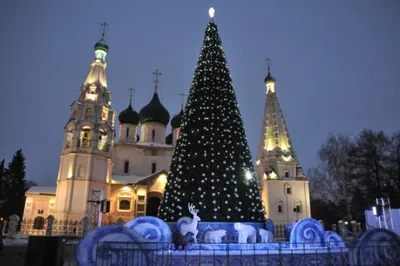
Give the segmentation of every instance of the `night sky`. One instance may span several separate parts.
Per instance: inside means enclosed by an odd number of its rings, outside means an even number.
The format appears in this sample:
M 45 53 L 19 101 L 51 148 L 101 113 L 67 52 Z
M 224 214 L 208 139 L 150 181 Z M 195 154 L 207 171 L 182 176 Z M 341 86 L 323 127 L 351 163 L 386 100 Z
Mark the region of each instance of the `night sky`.
M 27 179 L 36 181 L 41 185 L 54 185 L 56 181 L 65 124 L 69 118 L 69 106 L 78 96 L 79 89 L 85 79 L 94 56 L 93 46 L 100 38 L 100 22 L 107 21 L 110 25 L 106 39 L 110 49 L 107 59 L 108 88 L 112 93 L 112 107 L 119 112 L 127 107 L 129 99 L 128 87 L 137 88 L 134 98 L 134 107 L 137 111 L 150 101 L 153 91 L 153 73 L 157 67 L 163 73 L 160 79 L 160 98 L 172 115 L 179 113 L 181 100 L 177 93 L 188 93 L 208 20 L 208 10 L 211 5 L 216 9 L 215 20 L 218 25 L 244 122 L 249 143 L 254 159 L 258 148 L 264 108 L 265 92 L 263 80 L 266 75 L 265 57 L 272 57 L 272 75 L 277 79 L 276 90 L 298 158 L 305 170 L 315 165 L 317 150 L 331 133 L 342 133 L 354 136 L 366 127 L 390 133 L 399 130 L 400 98 L 399 76 L 400 64 L 400 1 L 349 0 L 333 1 L 308 0 L 304 1 L 227 0 L 189 1 L 61 1 L 42 1 L 23 0 L 3 2 L 0 9 L 0 55 L 1 106 L 0 157 L 9 161 L 16 150 L 22 148 L 27 160 Z

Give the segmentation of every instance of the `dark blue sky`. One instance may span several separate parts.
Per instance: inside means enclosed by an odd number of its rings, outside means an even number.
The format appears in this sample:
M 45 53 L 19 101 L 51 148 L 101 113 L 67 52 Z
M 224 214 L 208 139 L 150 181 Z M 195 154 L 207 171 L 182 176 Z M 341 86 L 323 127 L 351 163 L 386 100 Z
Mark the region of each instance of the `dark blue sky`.
M 272 73 L 277 79 L 277 92 L 297 154 L 303 167 L 307 169 L 316 163 L 316 153 L 330 133 L 345 133 L 353 136 L 366 127 L 391 133 L 399 129 L 400 11 L 400 1 L 349 0 L 333 1 L 308 0 L 304 1 L 268 1 L 262 0 L 240 1 L 183 1 L 62 1 L 39 1 L 23 0 L 3 2 L 0 11 L 0 67 L 2 124 L 0 134 L 0 157 L 9 160 L 17 149 L 22 148 L 27 158 L 27 178 L 37 181 L 42 185 L 55 184 L 62 144 L 64 126 L 69 118 L 69 105 L 77 98 L 79 88 L 86 78 L 93 55 L 93 46 L 100 38 L 100 22 L 107 21 L 110 25 L 107 38 L 110 49 L 107 59 L 108 84 L 113 96 L 111 105 L 119 112 L 127 107 L 129 97 L 126 87 L 137 88 L 133 107 L 139 111 L 150 99 L 153 92 L 153 71 L 158 67 L 162 73 L 160 87 L 161 100 L 173 116 L 180 109 L 179 92 L 188 92 L 208 20 L 208 10 L 211 5 L 216 9 L 215 20 L 219 28 L 253 156 L 256 155 L 260 137 L 265 95 L 263 80 L 266 74 L 265 56 L 272 57 Z

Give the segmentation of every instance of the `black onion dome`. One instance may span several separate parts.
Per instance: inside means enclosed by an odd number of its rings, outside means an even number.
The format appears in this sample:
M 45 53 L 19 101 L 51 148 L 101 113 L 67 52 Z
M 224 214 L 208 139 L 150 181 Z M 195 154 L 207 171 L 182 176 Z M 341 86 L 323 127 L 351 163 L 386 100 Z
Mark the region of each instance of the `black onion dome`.
M 183 114 L 183 108 L 180 113 L 173 117 L 171 121 L 171 126 L 173 129 L 180 128 L 182 118 Z
M 152 98 L 150 102 L 140 110 L 139 114 L 141 123 L 152 122 L 158 122 L 167 125 L 169 121 L 170 117 L 170 115 L 166 108 L 162 105 L 160 101 L 157 93 L 154 93 Z
M 127 109 L 124 110 L 119 114 L 118 119 L 121 125 L 122 124 L 129 124 L 138 125 L 140 120 L 139 115 L 132 107 L 131 104 L 130 104 Z
M 272 76 L 271 75 L 269 72 L 268 74 L 265 78 L 264 81 L 265 83 L 270 82 L 275 82 L 275 78 Z
M 107 45 L 103 39 L 100 40 L 100 41 L 95 44 L 94 49 L 97 50 L 102 50 L 106 52 L 107 53 L 109 49 L 108 45 Z
M 173 142 L 173 135 L 171 132 L 170 134 L 166 136 L 165 143 L 169 145 L 171 145 Z

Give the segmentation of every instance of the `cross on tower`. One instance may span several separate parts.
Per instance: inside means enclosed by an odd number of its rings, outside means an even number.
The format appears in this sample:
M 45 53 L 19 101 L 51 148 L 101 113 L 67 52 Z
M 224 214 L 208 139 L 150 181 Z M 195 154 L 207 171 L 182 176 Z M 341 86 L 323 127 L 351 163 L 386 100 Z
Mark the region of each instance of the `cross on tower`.
M 106 27 L 107 27 L 110 25 L 106 23 L 108 22 L 102 22 L 104 23 L 100 23 L 101 27 L 101 30 L 102 34 L 101 32 L 102 39 L 104 39 L 106 31 Z
M 183 111 L 184 101 L 184 97 L 188 95 L 185 95 L 187 94 L 181 93 L 177 95 L 181 96 L 181 107 Z
M 130 91 L 130 97 L 129 102 L 131 106 L 132 104 L 132 96 L 134 91 L 135 91 L 137 90 L 133 88 L 129 88 L 126 90 Z
M 265 59 L 267 62 L 268 70 L 268 74 L 270 74 L 270 62 L 273 60 L 268 57 Z
M 159 92 L 158 91 L 158 84 L 159 82 L 158 77 L 163 74 L 160 72 L 159 71 L 157 68 L 155 72 L 153 72 L 153 74 L 155 77 L 155 82 L 154 80 L 155 84 L 155 93 Z

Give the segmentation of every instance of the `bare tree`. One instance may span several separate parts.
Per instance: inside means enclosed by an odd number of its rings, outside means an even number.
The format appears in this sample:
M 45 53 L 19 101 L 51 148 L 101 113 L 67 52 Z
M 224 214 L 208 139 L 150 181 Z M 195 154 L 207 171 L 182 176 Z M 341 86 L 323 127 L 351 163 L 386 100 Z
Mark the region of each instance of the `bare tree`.
M 331 200 L 337 204 L 344 204 L 346 207 L 346 216 L 351 222 L 352 218 L 352 197 L 358 182 L 354 178 L 354 166 L 350 156 L 350 152 L 352 149 L 352 143 L 348 136 L 340 135 L 331 135 L 328 139 L 322 146 L 318 153 L 318 163 L 317 167 L 310 170 L 309 173 L 311 181 L 311 188 L 314 196 Z

